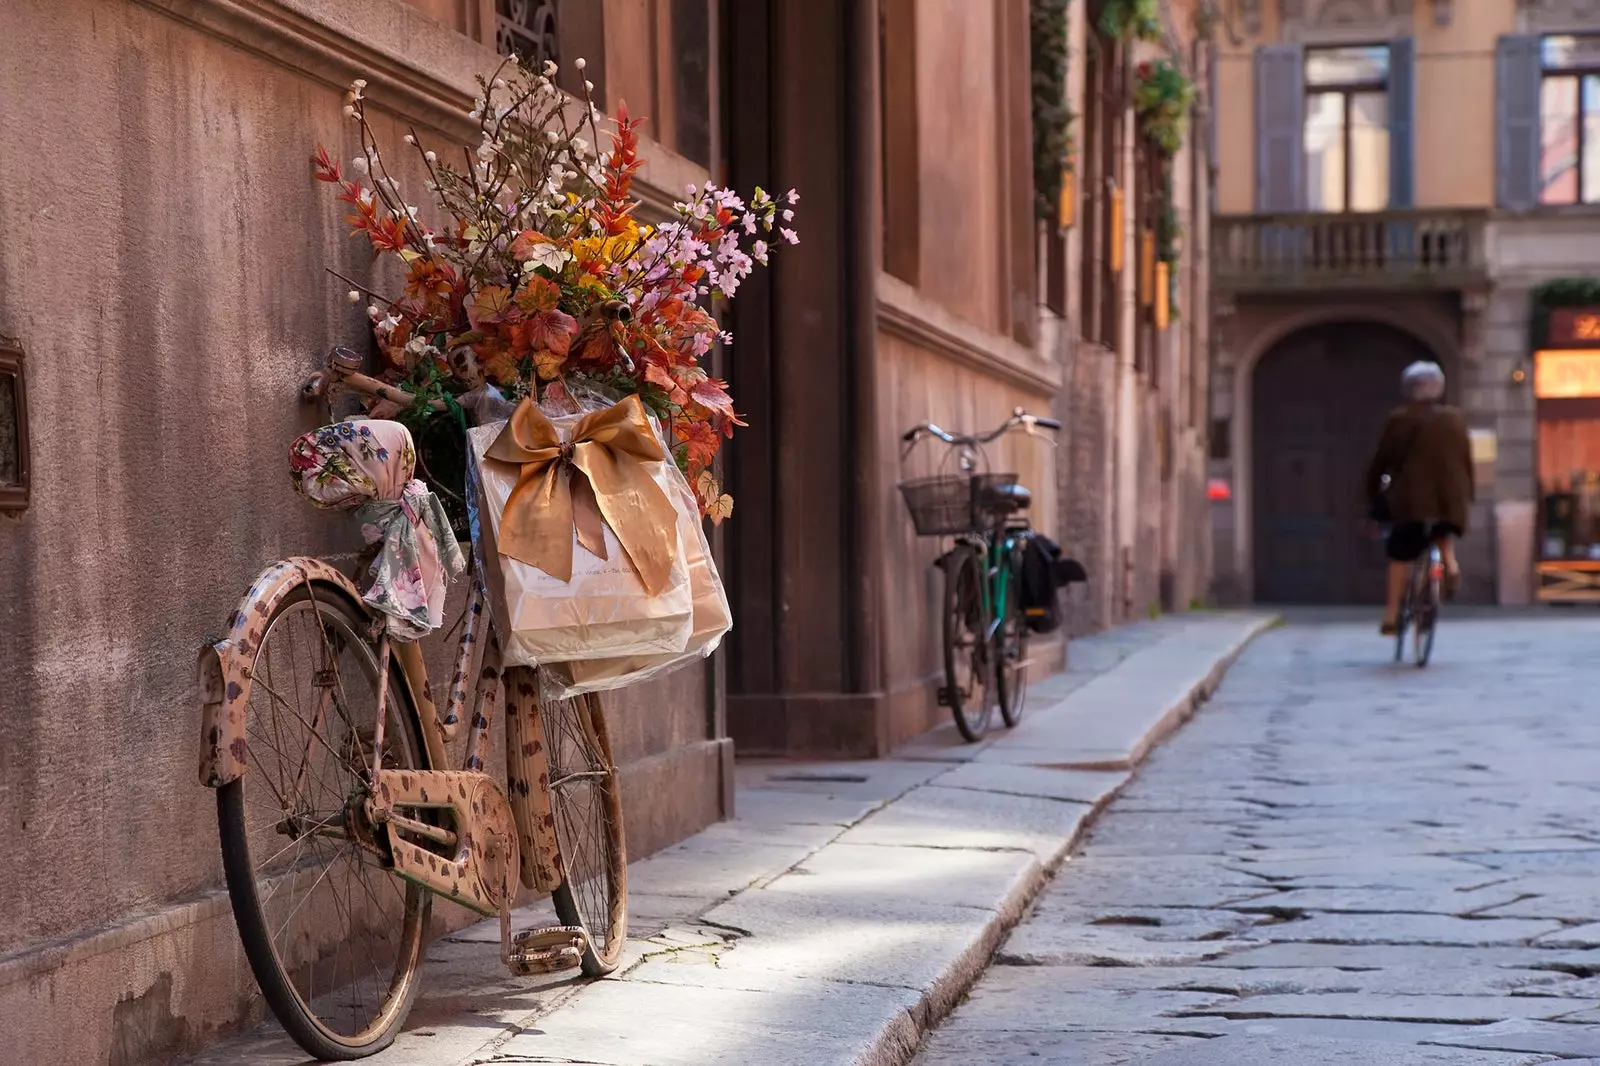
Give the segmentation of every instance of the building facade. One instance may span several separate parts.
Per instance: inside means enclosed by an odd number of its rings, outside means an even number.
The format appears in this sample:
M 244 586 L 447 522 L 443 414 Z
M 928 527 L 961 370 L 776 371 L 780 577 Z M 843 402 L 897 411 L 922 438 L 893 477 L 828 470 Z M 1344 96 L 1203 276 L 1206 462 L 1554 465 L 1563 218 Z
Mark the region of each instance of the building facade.
M 366 78 L 370 112 L 394 143 L 412 126 L 430 142 L 466 141 L 475 79 L 508 51 L 560 60 L 570 89 L 579 55 L 601 101 L 649 116 L 640 186 L 647 211 L 663 212 L 689 183 L 800 189 L 800 243 L 748 281 L 730 313 L 737 346 L 716 355 L 748 425 L 724 454 L 737 514 L 715 534 L 737 626 L 712 663 L 607 700 L 623 782 L 630 857 L 641 857 L 731 813 L 732 754 L 872 757 L 941 722 L 938 541 L 915 536 L 896 484 L 940 469 L 933 445 L 903 455 L 901 433 L 919 422 L 982 432 L 1020 408 L 1066 422 L 1059 444 L 1017 434 L 989 448 L 991 469 L 1014 471 L 1033 494 L 1032 519 L 1089 567 L 1090 589 L 1070 591 L 1071 625 L 1030 647 L 1034 677 L 1061 666 L 1066 635 L 1197 603 L 1211 584 L 1204 453 L 1207 416 L 1210 18 L 1197 0 L 1133 4 L 1155 21 L 1109 30 L 1096 0 L 25 0 L 0 14 L 0 520 L 0 840 L 15 854 L 48 852 L 48 865 L 9 863 L 0 878 L 0 1027 L 17 1062 L 160 1064 L 263 1014 L 223 893 L 212 798 L 194 779 L 200 715 L 194 661 L 261 567 L 290 554 L 353 560 L 352 529 L 296 499 L 283 472 L 286 445 L 315 421 L 296 393 L 332 345 L 365 346 L 369 324 L 323 269 L 363 280 L 371 269 L 306 163 L 319 141 L 346 157 L 358 151 L 340 106 L 352 78 Z M 1156 146 L 1151 99 L 1178 117 Z
M 1600 8 L 1583 0 L 1234 0 L 1225 7 L 1217 64 L 1219 173 L 1212 245 L 1217 332 L 1210 448 L 1218 598 L 1227 601 L 1377 603 L 1382 596 L 1382 546 L 1365 534 L 1361 477 L 1406 363 L 1430 357 L 1446 369 L 1449 401 L 1464 407 L 1473 430 L 1479 493 L 1461 549 L 1464 599 L 1509 604 L 1590 597 L 1600 555 L 1594 528 L 1593 393 L 1587 385 L 1544 386 L 1537 351 L 1550 345 L 1582 350 L 1579 338 L 1552 336 L 1550 309 L 1600 305 L 1600 216 L 1595 213 L 1600 144 L 1591 134 Z M 1569 357 L 1561 368 L 1585 374 L 1592 356 Z

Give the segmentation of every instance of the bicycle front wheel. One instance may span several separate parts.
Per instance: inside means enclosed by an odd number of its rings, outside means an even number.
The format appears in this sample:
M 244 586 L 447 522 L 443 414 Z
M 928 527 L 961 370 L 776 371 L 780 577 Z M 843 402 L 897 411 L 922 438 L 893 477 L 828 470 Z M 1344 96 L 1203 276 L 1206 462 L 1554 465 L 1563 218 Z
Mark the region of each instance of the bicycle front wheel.
M 945 673 L 945 698 L 960 733 L 968 742 L 976 742 L 985 734 L 993 714 L 994 703 L 991 697 L 992 666 L 983 593 L 983 564 L 977 550 L 970 545 L 958 545 L 944 560 L 945 586 L 943 617 L 943 646 Z
M 1014 727 L 1019 724 L 1025 710 L 1028 630 L 1021 601 L 1020 554 L 1009 569 L 1007 578 L 1005 620 L 996 633 L 994 656 L 999 709 L 1006 727 Z
M 226 883 L 245 954 L 264 997 L 285 1030 L 304 1051 L 323 1061 L 359 1059 L 392 1044 L 416 996 L 431 896 L 383 868 L 364 818 L 351 808 L 363 798 L 372 755 L 380 669 L 365 615 L 332 590 L 316 592 L 304 583 L 277 604 L 247 670 L 253 682 L 247 721 L 247 772 L 218 789 L 218 818 Z M 404 678 L 392 664 L 384 733 L 385 767 L 427 769 L 427 760 Z
M 626 858 L 619 784 L 599 695 L 590 694 L 543 705 L 542 716 L 549 767 L 548 774 L 556 836 L 563 863 L 564 882 L 552 892 L 552 901 L 563 924 L 583 928 L 587 943 L 582 960 L 583 974 L 598 978 L 614 971 L 620 962 L 626 939 Z

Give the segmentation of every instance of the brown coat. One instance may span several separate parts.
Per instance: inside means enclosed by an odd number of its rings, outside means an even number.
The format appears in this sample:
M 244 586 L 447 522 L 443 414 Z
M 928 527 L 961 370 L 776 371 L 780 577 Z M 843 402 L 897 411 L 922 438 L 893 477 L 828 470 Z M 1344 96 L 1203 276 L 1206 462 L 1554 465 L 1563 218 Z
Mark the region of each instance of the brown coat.
M 1396 408 L 1390 415 L 1366 476 L 1367 499 L 1375 501 L 1380 491 L 1382 474 L 1388 473 L 1392 479 L 1386 498 L 1394 522 L 1443 522 L 1466 532 L 1469 506 L 1475 495 L 1471 447 L 1465 419 L 1460 409 L 1442 404 L 1415 403 Z

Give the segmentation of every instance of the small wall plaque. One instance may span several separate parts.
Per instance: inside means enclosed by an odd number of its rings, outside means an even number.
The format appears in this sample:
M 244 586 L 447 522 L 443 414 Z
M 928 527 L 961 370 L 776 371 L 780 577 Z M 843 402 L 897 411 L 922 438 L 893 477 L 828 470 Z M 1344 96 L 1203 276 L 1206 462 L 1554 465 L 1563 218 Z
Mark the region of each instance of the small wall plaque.
M 16 342 L 0 336 L 0 511 L 20 511 L 28 506 L 30 489 L 30 465 L 28 419 L 22 347 Z

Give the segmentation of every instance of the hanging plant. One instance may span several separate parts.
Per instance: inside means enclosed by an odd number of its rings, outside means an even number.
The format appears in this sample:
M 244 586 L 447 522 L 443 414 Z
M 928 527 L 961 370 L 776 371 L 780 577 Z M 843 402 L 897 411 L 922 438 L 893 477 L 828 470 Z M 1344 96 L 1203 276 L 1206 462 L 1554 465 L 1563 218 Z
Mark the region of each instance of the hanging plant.
M 1098 23 L 1101 32 L 1108 37 L 1124 41 L 1139 40 L 1158 43 L 1164 39 L 1164 29 L 1161 21 L 1159 0 L 1104 0 Z
M 1178 266 L 1183 229 L 1178 215 L 1170 169 L 1164 169 L 1162 177 L 1162 210 L 1156 222 L 1156 258 L 1168 264 L 1169 316 L 1175 321 L 1178 317 Z
M 1194 100 L 1195 92 L 1193 82 L 1167 58 L 1141 63 L 1136 70 L 1134 104 L 1141 132 L 1168 156 L 1175 155 L 1182 146 L 1188 115 Z
M 1032 0 L 1030 7 L 1030 33 L 1034 170 L 1037 217 L 1048 220 L 1057 219 L 1064 173 L 1072 170 L 1074 149 L 1071 127 L 1075 114 L 1066 102 L 1068 11 L 1069 0 Z

